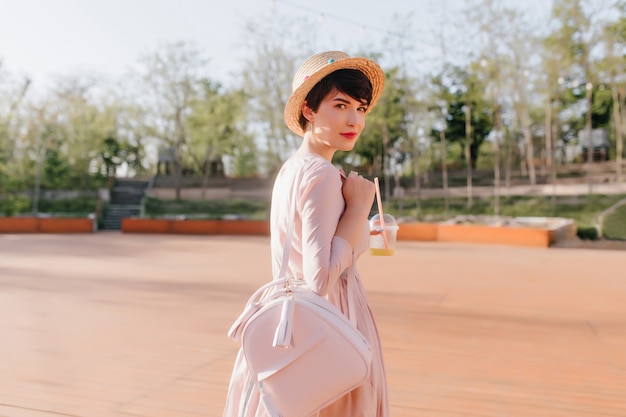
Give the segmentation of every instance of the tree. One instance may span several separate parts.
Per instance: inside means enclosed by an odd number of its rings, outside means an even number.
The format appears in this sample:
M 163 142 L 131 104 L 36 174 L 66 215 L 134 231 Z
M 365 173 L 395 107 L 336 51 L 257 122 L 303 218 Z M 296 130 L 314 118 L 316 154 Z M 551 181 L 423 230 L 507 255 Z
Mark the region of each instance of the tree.
M 50 126 L 47 122 L 50 116 L 46 114 L 45 107 L 43 106 L 32 110 L 34 114 L 30 119 L 30 125 L 24 138 L 30 143 L 30 148 L 35 161 L 32 206 L 32 212 L 37 213 L 39 209 L 39 204 L 44 166 L 48 160 L 50 146 L 55 138 L 55 129 Z M 57 175 L 55 171 L 52 178 L 61 178 L 65 179 L 65 174 L 70 170 L 67 170 L 62 177 Z
M 242 80 L 243 90 L 249 95 L 248 112 L 249 121 L 260 142 L 262 141 L 263 169 L 272 176 L 282 164 L 283 160 L 299 146 L 300 139 L 285 126 L 284 119 L 284 109 L 291 92 L 292 81 L 298 65 L 309 57 L 316 34 L 316 25 L 303 19 L 296 21 L 273 14 L 266 19 L 255 19 L 246 25 L 244 46 L 250 53 L 243 63 Z M 307 31 L 302 31 L 301 27 L 306 27 Z
M 503 90 L 504 67 L 506 62 L 506 54 L 508 50 L 505 40 L 509 30 L 508 23 L 513 11 L 503 6 L 501 0 L 482 0 L 479 7 L 469 10 L 470 19 L 475 22 L 478 28 L 479 39 L 482 43 L 480 57 L 483 79 L 485 80 L 486 88 L 489 92 L 492 109 L 493 130 L 492 135 L 494 147 L 494 210 L 496 215 L 500 215 L 500 182 L 501 138 L 507 136 L 503 134 L 503 112 L 505 104 Z
M 517 115 L 523 134 L 526 160 L 525 165 L 528 169 L 530 184 L 536 185 L 535 154 L 535 149 L 533 141 L 533 119 L 531 115 L 533 103 L 529 93 L 529 84 L 534 78 L 531 69 L 533 63 L 533 51 L 538 50 L 538 37 L 534 35 L 536 29 L 523 14 L 512 10 L 507 10 L 505 18 L 510 29 L 505 41 L 510 49 L 510 60 L 508 77 L 511 81 L 512 99 L 512 108 Z M 511 163 L 507 163 L 506 184 L 510 186 Z M 550 147 L 546 140 L 545 147 L 546 155 L 550 155 Z M 544 158 L 541 158 L 542 172 L 545 166 Z M 510 152 L 511 146 L 507 155 L 507 160 L 510 160 Z
M 394 167 L 396 162 L 402 162 L 407 155 L 407 151 L 395 146 L 401 143 L 401 139 L 408 136 L 406 128 L 407 113 L 405 93 L 407 79 L 400 76 L 398 67 L 385 71 L 385 86 L 380 99 L 367 118 L 366 126 L 352 153 L 358 156 L 358 165 L 366 169 L 369 176 L 384 176 L 384 191 L 386 201 L 390 198 L 390 188 L 389 174 Z M 342 159 L 342 153 L 339 153 L 338 158 Z M 370 57 L 376 61 L 377 57 Z
M 104 172 L 107 177 L 115 176 L 117 170 L 122 164 L 124 160 L 124 149 L 121 143 L 113 136 L 107 136 L 103 142 L 103 148 L 100 154 L 103 162 L 105 172 Z
M 106 138 L 115 135 L 117 128 L 116 120 L 117 108 L 113 105 L 108 104 L 106 96 L 101 89 L 102 85 L 100 81 L 90 77 L 71 76 L 59 79 L 51 96 L 45 100 L 41 107 L 49 115 L 49 119 L 41 120 L 53 129 L 57 138 L 56 144 L 59 154 L 68 160 L 72 168 L 65 180 L 65 188 L 91 189 L 100 184 L 104 174 L 100 168 L 102 161 L 101 157 Z M 40 126 L 41 131 L 45 131 L 46 127 Z M 61 187 L 61 182 L 56 185 Z
M 565 45 L 569 54 L 569 60 L 572 64 L 570 73 L 565 76 L 575 81 L 577 90 L 579 84 L 582 88 L 578 91 L 584 91 L 585 109 L 585 134 L 587 138 L 587 159 L 586 169 L 589 195 L 592 191 L 592 176 L 591 167 L 593 150 L 592 135 L 592 126 L 593 86 L 596 80 L 592 67 L 592 52 L 595 42 L 592 21 L 592 13 L 584 7 L 584 0 L 556 0 L 553 5 L 552 12 L 553 17 L 559 24 L 552 35 Z
M 20 127 L 20 121 L 18 117 L 19 112 L 31 85 L 31 81 L 28 77 L 20 81 L 15 81 L 9 72 L 2 72 L 0 75 L 0 113 L 0 196 L 11 190 L 10 182 L 15 182 L 17 178 L 11 178 L 12 171 L 16 162 L 16 144 L 17 146 Z
M 173 148 L 174 158 L 174 174 L 176 182 L 176 198 L 180 200 L 184 162 L 187 158 L 188 147 L 188 118 L 192 110 L 192 106 L 202 91 L 202 82 L 205 77 L 207 60 L 195 45 L 183 42 L 175 42 L 166 45 L 161 49 L 142 57 L 143 68 L 141 74 L 144 85 L 144 94 L 145 100 L 142 104 L 148 115 L 146 130 L 151 137 L 155 138 L 160 148 Z
M 230 155 L 233 159 L 234 176 L 248 176 L 256 172 L 256 148 L 251 136 L 245 130 L 245 108 L 248 97 L 241 90 L 229 92 L 224 92 L 219 84 L 214 84 L 205 79 L 203 91 L 192 105 L 192 111 L 189 117 L 189 153 L 193 163 L 203 175 L 203 189 L 210 173 L 207 165 L 213 161 L 223 161 L 223 155 Z
M 138 97 L 125 97 L 121 95 L 116 95 L 117 106 L 116 127 L 115 140 L 119 142 L 120 149 L 123 150 L 123 157 L 118 169 L 124 169 L 128 176 L 145 176 L 150 175 L 153 171 L 153 167 L 149 159 L 146 154 L 146 148 L 149 147 L 150 135 L 153 130 L 150 124 L 154 121 L 149 110 L 137 102 L 140 101 Z
M 602 37 L 605 44 L 606 55 L 603 64 L 610 80 L 611 100 L 612 120 L 615 134 L 616 158 L 616 166 L 617 180 L 622 182 L 623 176 L 623 148 L 624 144 L 623 119 L 623 108 L 621 104 L 624 88 L 624 53 L 626 49 L 626 17 L 623 16 L 626 11 L 626 2 L 622 2 L 615 6 L 620 16 L 616 21 L 610 22 L 605 26 Z M 619 92 L 622 91 L 621 98 Z
M 471 110 L 470 117 L 471 130 L 469 147 L 470 151 L 470 161 L 472 168 L 476 169 L 481 147 L 484 143 L 492 127 L 491 114 L 488 102 L 484 96 L 485 86 L 479 79 L 476 73 L 457 66 L 448 66 L 443 79 L 436 77 L 431 84 L 439 91 L 439 98 L 448 102 L 448 108 L 445 117 L 447 119 L 446 134 L 450 142 L 459 144 L 462 158 L 466 158 L 464 150 L 467 145 L 466 112 L 463 106 L 469 106 Z M 440 136 L 437 130 L 434 136 Z
M 551 35 L 544 38 L 542 42 L 542 70 L 545 95 L 545 121 L 544 128 L 545 142 L 549 145 L 550 171 L 550 181 L 552 185 L 551 202 L 553 212 L 556 212 L 556 183 L 557 179 L 556 160 L 556 146 L 557 138 L 560 136 L 561 128 L 558 117 L 553 116 L 559 114 L 563 101 L 563 95 L 560 86 L 565 80 L 561 75 L 561 66 L 568 66 L 568 55 L 564 49 L 564 47 L 555 36 Z
M 389 171 L 394 177 L 394 197 L 398 196 L 398 207 L 402 212 L 404 191 L 400 182 L 401 175 L 407 175 L 412 172 L 415 184 L 416 206 L 416 216 L 420 217 L 421 205 L 421 173 L 420 164 L 424 137 L 423 133 L 427 115 L 427 89 L 419 76 L 420 66 L 427 62 L 423 50 L 415 40 L 421 38 L 415 26 L 415 18 L 414 13 L 395 15 L 391 25 L 393 29 L 387 32 L 380 49 L 385 52 L 375 55 L 380 65 L 390 61 L 388 74 L 396 73 L 393 88 L 399 90 L 401 94 L 394 94 L 398 101 L 396 105 L 400 110 L 399 114 L 403 114 L 402 120 L 398 120 L 401 135 L 394 143 L 391 149 L 385 149 Z M 385 174 L 385 199 L 389 198 L 391 188 L 388 184 L 389 178 Z M 385 125 L 382 138 L 389 137 L 389 129 Z M 423 39 L 423 43 L 428 44 L 427 40 Z M 386 89 L 390 88 L 388 82 Z

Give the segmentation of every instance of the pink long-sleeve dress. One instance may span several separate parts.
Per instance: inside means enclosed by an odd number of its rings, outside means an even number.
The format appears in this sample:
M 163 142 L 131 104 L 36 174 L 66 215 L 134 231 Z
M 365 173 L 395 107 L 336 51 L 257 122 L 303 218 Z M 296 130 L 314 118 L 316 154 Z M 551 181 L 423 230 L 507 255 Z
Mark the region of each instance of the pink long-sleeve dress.
M 271 244 L 273 277 L 278 278 L 283 254 L 283 245 L 293 204 L 290 200 L 295 197 L 296 213 L 287 275 L 299 279 L 304 279 L 312 290 L 326 297 L 342 311 L 346 316 L 356 318 L 357 327 L 368 340 L 373 351 L 372 366 L 369 381 L 319 412 L 319 417 L 389 417 L 389 412 L 385 369 L 379 334 L 357 270 L 353 266 L 357 259 L 368 247 L 368 227 L 364 223 L 362 235 L 354 252 L 348 242 L 341 238 L 334 236 L 337 224 L 345 207 L 342 191 L 341 173 L 330 162 L 315 154 L 295 155 L 286 161 L 277 176 L 273 189 L 271 211 Z M 241 349 L 236 359 L 229 387 L 224 413 L 224 417 L 267 417 L 266 411 L 259 398 L 259 392 L 254 380 L 247 368 Z M 293 178 L 299 178 L 296 193 L 292 194 Z M 306 380 L 301 385 L 306 388 Z

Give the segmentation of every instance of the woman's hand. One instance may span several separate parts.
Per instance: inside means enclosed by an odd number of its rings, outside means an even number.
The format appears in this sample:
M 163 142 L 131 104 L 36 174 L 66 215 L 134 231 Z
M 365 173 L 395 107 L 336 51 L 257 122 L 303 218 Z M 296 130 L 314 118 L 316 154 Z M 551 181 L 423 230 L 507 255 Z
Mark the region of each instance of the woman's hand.
M 359 175 L 352 170 L 343 182 L 342 193 L 347 207 L 361 206 L 369 214 L 372 205 L 375 192 L 375 186 L 373 182 L 366 179 Z
M 365 224 L 368 218 L 372 205 L 375 192 L 375 185 L 370 181 L 362 177 L 354 172 L 352 172 L 343 179 L 342 193 L 345 201 L 346 207 L 344 212 L 337 226 L 335 235 L 344 239 L 349 242 L 353 249 L 354 249 Z

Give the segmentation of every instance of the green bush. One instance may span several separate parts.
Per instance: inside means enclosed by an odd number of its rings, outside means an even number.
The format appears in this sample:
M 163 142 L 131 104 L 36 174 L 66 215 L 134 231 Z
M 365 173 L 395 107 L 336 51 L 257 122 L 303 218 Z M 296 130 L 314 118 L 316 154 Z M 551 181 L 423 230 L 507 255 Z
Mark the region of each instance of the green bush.
M 577 235 L 580 239 L 587 240 L 597 240 L 598 238 L 598 232 L 596 228 L 594 227 L 578 227 L 577 230 Z
M 50 214 L 58 213 L 80 215 L 85 215 L 96 212 L 95 211 L 97 201 L 96 197 L 75 197 L 77 198 L 61 199 L 40 199 L 38 211 L 44 213 L 52 213 Z
M 94 197 L 75 197 L 77 198 L 59 199 L 43 199 L 39 201 L 37 213 L 45 213 L 55 215 L 85 216 L 95 211 L 97 199 Z M 33 203 L 31 198 L 25 195 L 18 195 L 8 194 L 5 198 L 0 200 L 0 214 L 8 216 L 23 214 L 33 214 Z
M 16 214 L 25 213 L 30 211 L 32 206 L 31 200 L 27 196 L 21 195 L 17 195 L 9 194 L 4 198 L 0 200 L 0 213 L 7 216 L 11 216 Z
M 268 201 L 239 199 L 227 200 L 165 200 L 147 197 L 144 200 L 145 215 L 148 217 L 154 217 L 172 215 L 182 215 L 200 218 L 219 219 L 226 215 L 232 215 L 255 219 L 266 220 L 269 216 L 269 205 Z

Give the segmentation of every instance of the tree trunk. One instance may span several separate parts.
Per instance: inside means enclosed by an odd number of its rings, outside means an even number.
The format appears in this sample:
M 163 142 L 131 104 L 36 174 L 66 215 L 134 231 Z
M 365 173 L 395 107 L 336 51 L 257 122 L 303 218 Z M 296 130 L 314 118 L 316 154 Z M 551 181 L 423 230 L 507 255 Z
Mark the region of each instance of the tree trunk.
M 383 143 L 383 157 L 381 165 L 384 181 L 384 189 L 385 201 L 390 201 L 390 183 L 388 173 L 388 169 L 385 169 L 385 167 L 388 163 L 388 146 L 390 141 L 387 126 L 385 123 L 382 127 Z
M 449 207 L 448 184 L 447 159 L 447 147 L 445 131 L 445 127 L 440 131 L 441 145 L 441 151 L 442 173 L 442 177 L 444 196 L 445 215 L 447 216 L 449 212 Z
M 621 176 L 620 181 L 624 179 L 623 176 L 623 158 L 624 138 L 623 131 L 622 135 L 617 142 L 617 157 L 619 165 L 619 171 L 622 175 Z M 624 91 L 623 89 L 618 93 L 618 97 L 620 102 L 620 124 L 623 128 L 624 124 L 624 119 L 622 111 L 623 106 L 621 104 L 624 102 L 626 105 L 626 100 L 624 100 Z
M 212 151 L 212 147 L 208 146 L 204 154 L 204 158 L 203 163 L 199 164 L 202 168 L 201 171 L 202 175 L 201 188 L 201 197 L 203 200 L 206 198 L 206 194 L 208 183 L 208 179 L 210 175 L 211 167 L 211 161 L 215 158 Z
M 620 182 L 622 181 L 622 153 L 623 149 L 621 117 L 621 111 L 619 97 L 618 92 L 616 87 L 612 87 L 613 111 L 613 116 L 615 128 L 616 148 L 616 171 L 617 181 Z
M 471 107 L 466 103 L 465 110 L 465 133 L 466 137 L 465 146 L 466 171 L 467 197 L 467 206 L 470 210 L 473 205 L 472 169 L 471 150 Z
M 510 191 L 511 184 L 512 168 L 512 149 L 510 137 L 510 132 L 507 128 L 504 137 L 504 148 L 505 178 L 504 185 L 507 192 Z
M 180 144 L 177 144 L 176 149 L 176 154 L 174 158 L 174 164 L 175 186 L 175 198 L 177 201 L 181 200 L 182 175 L 182 161 L 180 148 Z
M 593 98 L 592 91 L 592 86 L 591 82 L 587 82 L 586 87 L 586 99 L 587 103 L 586 118 L 586 127 L 585 129 L 587 137 L 587 155 L 586 168 L 588 187 L 588 194 L 591 195 L 593 190 L 592 189 L 592 171 L 593 151 L 592 128 L 592 102 Z
M 38 205 L 40 200 L 41 188 L 41 172 L 43 163 L 46 157 L 46 151 L 48 148 L 50 141 L 50 135 L 46 135 L 46 140 L 42 142 L 44 120 L 43 111 L 40 109 L 38 113 L 39 123 L 38 129 L 39 129 L 36 139 L 36 153 L 34 185 L 33 193 L 32 210 L 33 213 L 38 213 Z
M 416 193 L 416 218 L 419 219 L 421 214 L 421 186 L 420 175 L 419 157 L 420 153 L 419 152 L 419 136 L 417 136 L 414 145 L 414 173 Z
M 495 127 L 494 150 L 494 211 L 496 216 L 500 215 L 500 148 L 500 144 L 499 144 L 501 128 L 500 114 L 500 110 L 499 105 L 496 105 L 495 116 Z
M 45 154 L 47 146 L 42 146 L 42 134 L 41 129 L 37 136 L 37 144 L 36 155 L 35 172 L 34 185 L 32 207 L 32 212 L 36 214 L 38 211 L 38 206 L 40 198 L 41 180 L 41 169 L 43 161 L 45 158 Z
M 532 141 L 531 129 L 530 122 L 530 116 L 528 112 L 528 108 L 524 107 L 522 114 L 522 118 L 524 135 L 526 151 L 526 159 L 528 167 L 529 179 L 532 186 L 536 185 L 536 174 L 534 162 L 534 147 Z
M 550 163 L 550 182 L 552 186 L 551 201 L 552 214 L 554 215 L 556 212 L 556 168 L 554 150 L 552 132 L 552 99 L 549 93 L 546 101 L 545 138 L 545 142 L 550 148 L 550 153 L 548 154 Z

